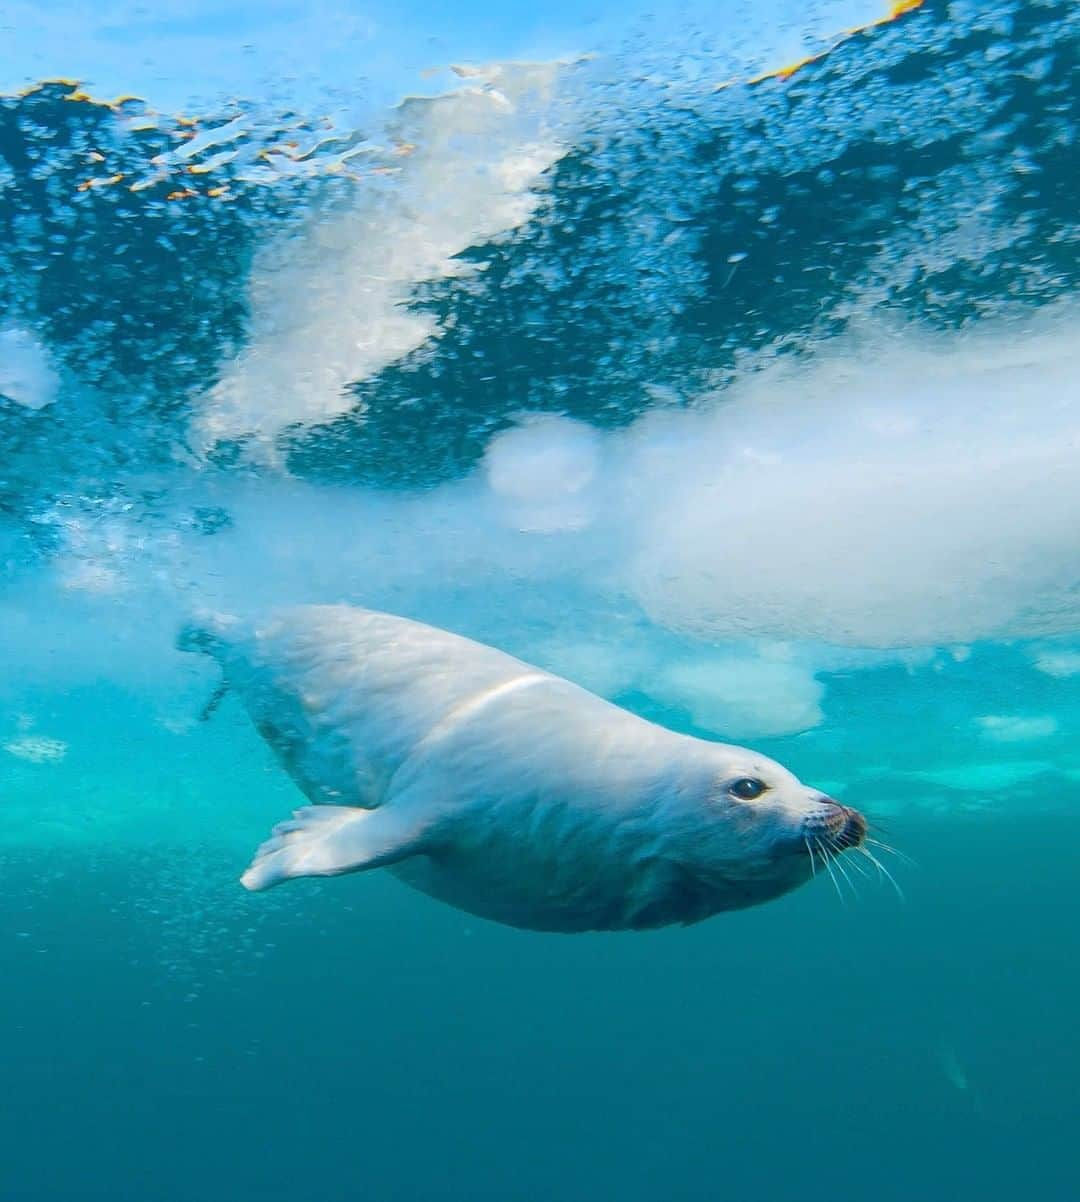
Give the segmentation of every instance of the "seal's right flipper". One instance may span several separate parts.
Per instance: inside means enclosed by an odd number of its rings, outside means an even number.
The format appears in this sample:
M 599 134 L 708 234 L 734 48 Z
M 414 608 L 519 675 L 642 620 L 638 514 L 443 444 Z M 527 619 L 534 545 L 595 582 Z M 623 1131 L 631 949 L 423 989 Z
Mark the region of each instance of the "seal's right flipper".
M 296 810 L 292 819 L 274 826 L 270 839 L 259 848 L 251 864 L 240 879 L 244 887 L 253 891 L 265 890 L 294 877 L 336 875 L 379 867 L 405 859 L 417 851 L 421 832 L 392 807 L 373 809 L 332 805 L 314 805 Z

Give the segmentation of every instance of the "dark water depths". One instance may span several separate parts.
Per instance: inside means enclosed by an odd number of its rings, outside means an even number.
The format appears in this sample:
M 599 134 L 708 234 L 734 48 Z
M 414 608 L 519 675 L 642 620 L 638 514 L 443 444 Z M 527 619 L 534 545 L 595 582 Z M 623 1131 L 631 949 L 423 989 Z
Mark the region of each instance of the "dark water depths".
M 218 921 L 178 913 L 194 893 L 187 872 L 203 878 L 209 907 L 230 865 L 188 854 L 115 859 L 9 857 L 2 936 L 17 987 L 5 989 L 4 1198 L 23 1199 L 391 1198 L 739 1199 L 1004 1198 L 1022 1190 L 1055 1200 L 1076 1197 L 1071 1150 L 1076 1073 L 1075 818 L 897 821 L 892 832 L 920 863 L 902 875 L 908 900 L 863 886 L 860 900 L 842 908 L 823 881 L 779 903 L 684 931 L 635 936 L 563 938 L 513 933 L 433 905 L 390 880 L 350 878 L 277 900 L 266 918 L 266 898 L 228 905 Z M 183 946 L 202 929 L 204 945 Z

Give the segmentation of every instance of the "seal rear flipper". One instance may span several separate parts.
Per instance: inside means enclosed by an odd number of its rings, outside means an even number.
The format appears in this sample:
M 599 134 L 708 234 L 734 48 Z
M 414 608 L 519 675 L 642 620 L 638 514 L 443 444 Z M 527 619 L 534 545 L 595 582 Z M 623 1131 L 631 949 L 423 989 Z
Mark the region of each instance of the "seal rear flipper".
M 216 615 L 204 610 L 185 625 L 176 637 L 176 646 L 180 651 L 205 653 L 218 661 L 224 673 L 225 666 L 224 659 L 226 645 L 225 634 L 237 620 L 226 615 Z M 199 713 L 199 721 L 208 721 L 216 711 L 231 687 L 229 680 L 224 676 L 215 688 Z
M 176 639 L 176 646 L 180 651 L 205 653 L 216 659 L 221 660 L 233 633 L 239 625 L 239 620 L 233 615 L 218 613 L 207 610 L 201 610 L 194 614 L 181 630 Z
M 199 720 L 205 722 L 209 720 L 217 710 L 230 688 L 229 682 L 224 677 L 217 685 L 199 713 Z
M 270 839 L 260 846 L 251 864 L 240 879 L 244 887 L 252 891 L 261 891 L 296 877 L 337 875 L 379 867 L 397 862 L 417 852 L 421 830 L 392 808 L 367 809 L 334 805 L 306 806 L 294 812 L 293 818 L 274 827 Z

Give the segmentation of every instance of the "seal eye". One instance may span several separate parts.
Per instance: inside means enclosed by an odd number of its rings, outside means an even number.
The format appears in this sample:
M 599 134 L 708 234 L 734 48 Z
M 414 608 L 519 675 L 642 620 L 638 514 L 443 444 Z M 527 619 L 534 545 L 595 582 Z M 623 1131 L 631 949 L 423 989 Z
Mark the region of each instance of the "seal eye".
M 733 782 L 729 787 L 729 793 L 738 800 L 749 801 L 757 799 L 767 790 L 767 786 L 762 781 L 752 778 L 742 778 Z

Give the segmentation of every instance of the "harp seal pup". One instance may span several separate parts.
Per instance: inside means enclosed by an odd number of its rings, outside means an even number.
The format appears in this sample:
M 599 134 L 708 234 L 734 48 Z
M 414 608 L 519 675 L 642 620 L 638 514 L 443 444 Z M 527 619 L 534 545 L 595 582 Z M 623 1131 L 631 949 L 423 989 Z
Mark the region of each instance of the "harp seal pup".
M 718 912 L 751 906 L 786 893 L 812 876 L 815 852 L 835 854 L 861 843 L 867 826 L 861 815 L 806 786 L 781 765 L 752 751 L 679 734 L 630 713 L 565 680 L 476 642 L 402 617 L 342 605 L 295 607 L 253 624 L 221 617 L 189 626 L 179 638 L 181 648 L 209 652 L 288 772 L 312 804 L 276 827 L 240 880 L 249 890 L 264 890 L 290 879 L 386 868 L 409 885 L 464 911 L 519 928 L 564 932 L 647 928 L 695 923 Z

